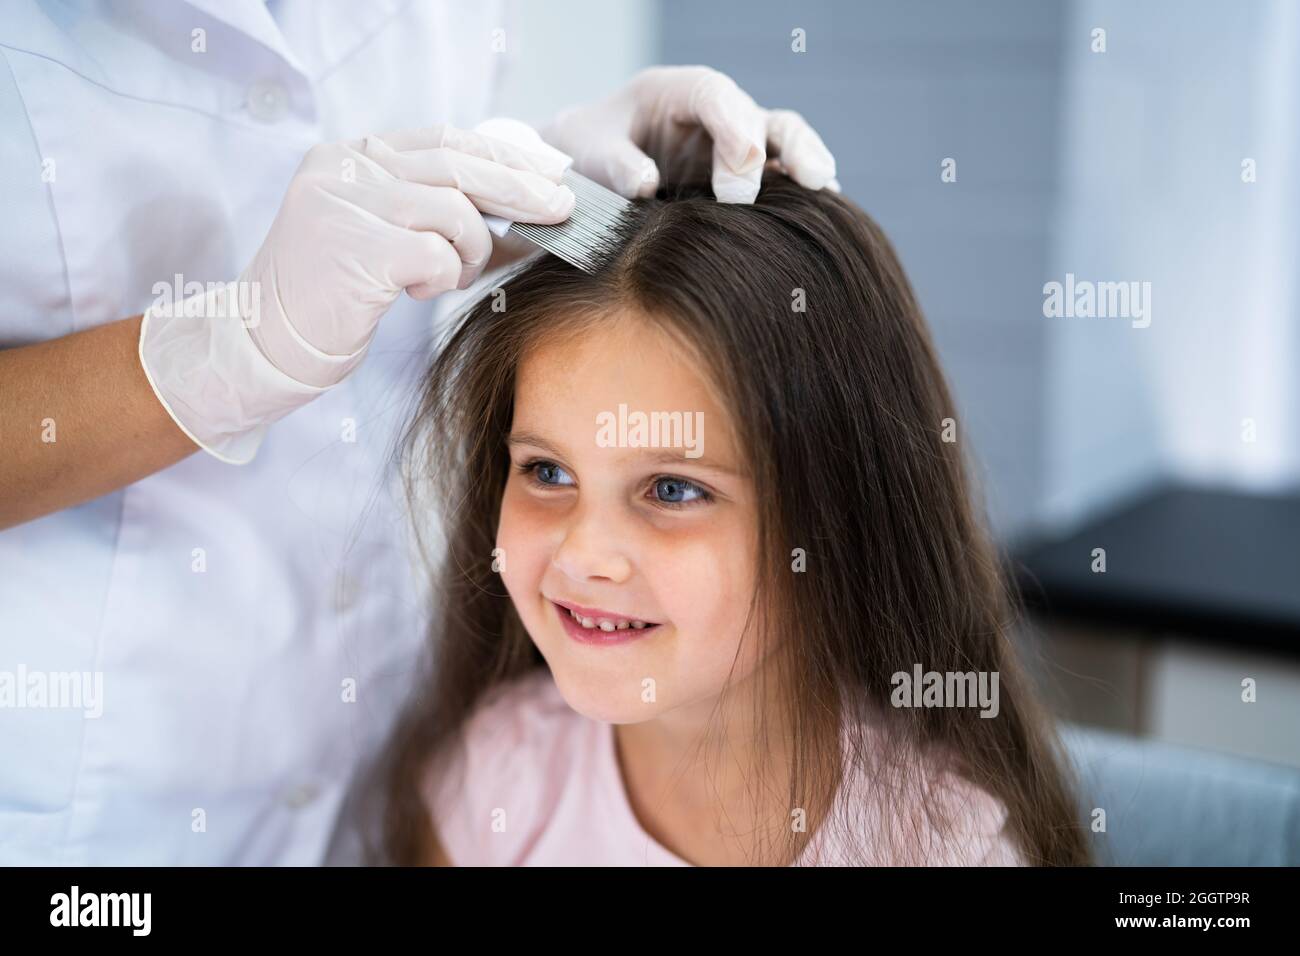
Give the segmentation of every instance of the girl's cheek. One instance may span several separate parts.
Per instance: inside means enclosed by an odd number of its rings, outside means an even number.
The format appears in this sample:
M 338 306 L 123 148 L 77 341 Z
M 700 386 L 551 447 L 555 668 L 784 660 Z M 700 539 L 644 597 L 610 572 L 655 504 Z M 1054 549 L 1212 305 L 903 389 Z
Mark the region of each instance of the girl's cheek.
M 512 475 L 506 486 L 501 503 L 498 537 L 517 534 L 515 529 L 534 523 L 541 510 L 527 488 L 522 485 L 522 479 Z
M 699 526 L 690 528 L 680 527 L 675 534 L 656 534 L 653 545 L 644 551 L 646 573 L 668 616 L 702 632 L 719 634 L 721 626 L 735 615 L 742 598 L 739 593 L 745 574 L 743 549 L 735 547 L 725 528 Z
M 508 591 L 513 595 L 521 594 L 525 588 L 536 584 L 545 567 L 544 552 L 548 539 L 545 511 L 528 497 L 526 490 L 513 488 L 513 479 L 503 497 L 496 541 L 499 570 Z

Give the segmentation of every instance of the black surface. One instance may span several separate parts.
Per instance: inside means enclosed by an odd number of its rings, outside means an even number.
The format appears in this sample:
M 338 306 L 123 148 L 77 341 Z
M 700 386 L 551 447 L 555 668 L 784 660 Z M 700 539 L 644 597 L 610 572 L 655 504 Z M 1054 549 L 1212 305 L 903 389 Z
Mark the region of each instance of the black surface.
M 1011 555 L 1013 571 L 1027 605 L 1049 615 L 1115 626 L 1155 630 L 1213 641 L 1221 644 L 1279 650 L 1300 657 L 1300 494 L 1266 495 L 1228 491 L 1170 487 L 1147 494 L 1061 538 L 1021 547 Z M 1092 550 L 1105 548 L 1107 572 L 1094 574 Z

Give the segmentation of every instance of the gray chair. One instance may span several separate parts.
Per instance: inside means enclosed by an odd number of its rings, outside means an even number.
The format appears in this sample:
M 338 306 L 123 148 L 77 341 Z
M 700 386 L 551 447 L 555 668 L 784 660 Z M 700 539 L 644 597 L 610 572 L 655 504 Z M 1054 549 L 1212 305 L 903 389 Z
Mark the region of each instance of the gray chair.
M 1145 740 L 1076 724 L 1061 724 L 1061 737 L 1078 773 L 1084 819 L 1091 820 L 1093 807 L 1106 809 L 1107 832 L 1092 834 L 1096 859 L 1101 866 L 1300 866 L 1300 769 Z

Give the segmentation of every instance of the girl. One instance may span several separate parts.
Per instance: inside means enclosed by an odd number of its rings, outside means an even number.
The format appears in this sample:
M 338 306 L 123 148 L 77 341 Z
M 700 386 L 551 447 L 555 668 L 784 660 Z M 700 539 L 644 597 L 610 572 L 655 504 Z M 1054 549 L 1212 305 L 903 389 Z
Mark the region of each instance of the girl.
M 446 538 L 428 676 L 393 739 L 386 765 L 385 856 L 397 864 L 514 865 L 1083 864 L 1089 855 L 1056 740 L 1008 641 L 1015 602 L 971 503 L 960 443 L 944 433 L 957 414 L 909 283 L 887 238 L 858 207 L 830 191 L 808 191 L 772 170 L 754 206 L 716 203 L 704 189 L 680 189 L 637 204 L 607 264 L 593 277 L 548 256 L 534 259 L 465 315 L 434 362 L 406 448 L 413 497 L 433 491 Z M 966 676 L 997 692 L 993 702 L 900 691 L 916 672 Z

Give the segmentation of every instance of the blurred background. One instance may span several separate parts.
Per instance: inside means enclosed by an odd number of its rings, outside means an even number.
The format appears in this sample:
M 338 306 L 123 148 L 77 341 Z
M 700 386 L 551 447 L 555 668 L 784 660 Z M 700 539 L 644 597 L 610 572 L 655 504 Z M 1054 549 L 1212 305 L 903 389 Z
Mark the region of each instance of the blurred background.
M 1300 7 L 1291 2 L 955 0 L 802 1 L 554 0 L 516 5 L 500 112 L 537 122 L 564 106 L 613 90 L 639 68 L 655 63 L 706 64 L 730 74 L 763 105 L 796 108 L 818 129 L 837 158 L 842 189 L 885 227 L 914 282 L 959 402 L 961 438 L 973 452 L 991 523 L 1033 611 L 1020 638 L 1057 713 L 1090 734 L 1086 759 L 1147 780 L 1145 804 L 1154 821 L 1171 796 L 1210 783 L 1215 796 L 1187 813 L 1268 815 L 1259 805 L 1216 805 L 1223 779 L 1240 783 L 1262 768 L 1268 783 L 1246 789 L 1274 800 L 1278 827 L 1244 839 L 1290 841 L 1291 863 L 1300 851 L 1300 795 L 1293 770 L 1300 764 L 1300 294 L 1295 278 L 1300 231 Z M 1046 285 L 1075 281 L 1133 283 L 1147 291 L 1144 316 L 1046 315 Z M 1234 859 L 1220 843 L 1192 861 L 1260 862 L 1262 849 Z

